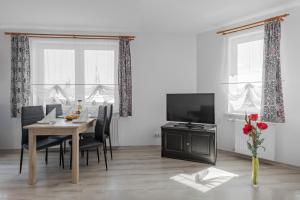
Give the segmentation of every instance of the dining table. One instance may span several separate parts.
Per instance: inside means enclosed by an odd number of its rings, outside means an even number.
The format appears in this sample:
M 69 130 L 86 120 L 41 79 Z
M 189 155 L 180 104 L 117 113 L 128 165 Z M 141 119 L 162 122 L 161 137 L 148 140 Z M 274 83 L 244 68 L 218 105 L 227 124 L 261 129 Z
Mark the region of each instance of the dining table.
M 28 176 L 28 185 L 36 185 L 36 157 L 37 153 L 36 146 L 36 140 L 37 136 L 41 136 L 45 135 L 50 136 L 72 136 L 72 183 L 76 184 L 79 183 L 79 142 L 80 138 L 79 134 L 82 134 L 95 124 L 96 120 L 95 118 L 90 118 L 85 122 L 75 123 L 62 118 L 57 118 L 55 123 L 42 124 L 38 123 L 33 124 L 22 127 L 28 130 L 28 136 L 29 146 L 28 148 L 29 152 L 28 171 L 29 169 Z

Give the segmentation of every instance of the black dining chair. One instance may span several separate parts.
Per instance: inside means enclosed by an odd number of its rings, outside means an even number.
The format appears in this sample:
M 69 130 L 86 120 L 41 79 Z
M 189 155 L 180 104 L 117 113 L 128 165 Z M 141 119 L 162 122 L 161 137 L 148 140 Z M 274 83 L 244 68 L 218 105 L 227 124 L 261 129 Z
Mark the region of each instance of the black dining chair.
M 105 137 L 108 138 L 109 142 L 110 153 L 111 155 L 111 159 L 113 158 L 112 153 L 111 137 L 111 128 L 110 130 L 111 124 L 113 113 L 113 104 L 111 104 L 110 103 L 109 108 L 107 123 L 105 129 Z M 105 144 L 106 146 L 106 143 Z
M 79 144 L 79 149 L 82 153 L 86 151 L 86 163 L 88 166 L 89 158 L 89 151 L 94 150 L 98 151 L 97 152 L 98 163 L 100 162 L 99 153 L 99 149 L 102 145 L 103 149 L 103 152 L 105 161 L 106 171 L 107 169 L 107 162 L 106 151 L 107 153 L 105 142 L 105 129 L 107 121 L 107 106 L 99 106 L 98 112 L 98 116 L 96 122 L 94 136 L 91 136 L 93 135 L 89 133 L 85 133 L 91 135 L 88 137 L 80 137 Z M 70 169 L 72 165 L 72 149 L 71 147 L 70 162 Z M 70 145 L 72 146 L 72 141 L 70 141 Z
M 46 115 L 50 113 L 55 107 L 56 110 L 56 117 L 60 117 L 64 115 L 63 114 L 62 104 L 49 104 L 47 105 L 46 106 Z M 61 138 L 63 141 L 64 139 L 63 144 L 63 151 L 65 154 L 66 150 L 66 141 L 69 139 L 71 139 L 71 136 L 51 136 L 51 138 Z M 64 169 L 64 164 L 63 167 Z
M 62 104 L 50 104 L 46 105 L 46 115 L 50 113 L 55 107 L 56 109 L 56 117 L 59 117 L 63 115 Z
M 22 107 L 21 116 L 22 136 L 21 142 L 21 146 L 20 167 L 19 172 L 21 175 L 23 158 L 23 153 L 24 149 L 28 149 L 28 130 L 22 127 L 36 123 L 38 121 L 42 120 L 44 117 L 43 107 L 41 106 L 28 106 L 26 107 Z M 52 139 L 47 136 L 37 136 L 36 141 L 37 139 L 36 146 L 36 150 L 46 150 L 45 161 L 47 165 L 48 161 L 48 148 L 54 146 L 60 145 L 60 161 L 64 162 L 63 161 L 62 153 L 62 140 L 58 139 Z
M 107 122 L 105 128 L 105 139 L 107 139 L 109 140 L 109 144 L 111 159 L 113 158 L 112 152 L 111 137 L 111 129 L 110 129 L 113 113 L 113 104 L 111 104 L 107 106 L 108 108 Z M 93 133 L 87 133 L 81 134 L 81 137 L 84 138 L 90 137 L 94 137 L 95 133 L 91 132 Z M 107 148 L 106 140 L 104 140 L 104 145 L 106 146 L 106 150 Z

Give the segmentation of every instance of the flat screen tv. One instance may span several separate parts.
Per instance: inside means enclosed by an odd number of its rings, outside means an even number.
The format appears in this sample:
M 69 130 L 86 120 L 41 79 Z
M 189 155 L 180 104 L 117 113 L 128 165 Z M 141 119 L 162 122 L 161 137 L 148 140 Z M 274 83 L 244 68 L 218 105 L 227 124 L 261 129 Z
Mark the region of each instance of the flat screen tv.
M 171 121 L 193 123 L 215 124 L 214 100 L 214 93 L 194 93 L 192 94 L 167 94 L 167 121 Z

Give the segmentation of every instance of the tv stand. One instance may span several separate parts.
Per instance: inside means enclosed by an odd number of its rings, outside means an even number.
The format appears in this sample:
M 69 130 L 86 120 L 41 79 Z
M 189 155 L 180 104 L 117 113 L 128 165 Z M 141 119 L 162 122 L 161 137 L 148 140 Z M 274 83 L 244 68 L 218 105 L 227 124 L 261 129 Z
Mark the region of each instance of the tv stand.
M 215 164 L 217 155 L 217 144 L 216 139 L 217 129 L 216 125 L 202 124 L 186 124 L 170 122 L 161 127 L 162 139 L 162 149 L 161 153 L 162 157 L 176 158 L 179 159 Z

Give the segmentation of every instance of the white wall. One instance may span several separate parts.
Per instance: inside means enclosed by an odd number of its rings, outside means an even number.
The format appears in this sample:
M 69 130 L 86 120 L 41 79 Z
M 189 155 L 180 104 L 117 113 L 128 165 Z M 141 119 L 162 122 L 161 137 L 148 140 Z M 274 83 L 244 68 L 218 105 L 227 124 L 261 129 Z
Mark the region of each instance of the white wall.
M 282 59 L 283 87 L 286 119 L 287 123 L 283 124 L 277 125 L 277 147 L 276 151 L 277 159 L 283 162 L 289 163 L 300 166 L 300 158 L 299 154 L 300 150 L 300 131 L 299 129 L 300 119 L 299 115 L 300 111 L 300 77 L 299 79 L 300 71 L 300 28 L 299 24 L 300 14 L 300 7 L 290 10 L 291 15 L 287 19 L 282 25 L 282 47 L 281 45 Z
M 20 121 L 15 119 L 10 118 L 10 75 L 11 74 L 10 67 L 10 42 L 9 37 L 5 37 L 3 32 L 0 32 L 0 89 L 1 93 L 0 98 L 0 148 L 9 148 L 20 147 L 21 134 L 20 127 Z
M 286 118 L 287 122 L 284 124 L 279 124 L 275 125 L 276 129 L 276 151 L 275 160 L 286 163 L 300 166 L 300 156 L 299 158 L 300 147 L 299 143 L 300 139 L 300 132 L 298 126 L 300 122 L 299 114 L 300 110 L 299 101 L 300 103 L 300 91 L 299 93 L 300 81 L 299 75 L 300 73 L 300 61 L 299 57 L 300 37 L 299 38 L 300 32 L 299 22 L 300 16 L 300 6 L 286 11 L 291 14 L 282 24 L 281 56 L 282 60 L 282 67 L 283 87 Z M 225 39 L 223 37 L 216 35 L 216 30 L 204 33 L 198 35 L 197 40 L 198 51 L 197 56 L 198 61 L 197 84 L 197 89 L 199 92 L 208 91 L 212 91 L 216 92 L 217 121 L 219 134 L 218 139 L 219 148 L 229 150 L 234 150 L 234 134 L 232 122 L 227 120 L 228 119 L 224 115 L 227 109 L 227 104 L 226 100 L 227 96 L 225 86 L 220 83 L 223 82 L 222 78 L 227 71 L 223 69 L 226 63 L 226 57 L 224 52 L 226 49 Z M 280 14 L 286 12 L 282 11 Z
M 218 126 L 217 132 L 218 148 L 220 149 L 233 151 L 234 147 L 234 129 L 233 122 L 228 120 L 225 114 L 227 111 L 227 100 L 226 85 L 222 84 L 226 82 L 227 71 L 226 68 L 226 42 L 223 38 L 216 35 L 215 31 L 211 31 L 213 32 L 208 32 L 198 35 L 197 40 L 197 61 L 198 65 L 197 70 L 197 91 L 201 93 L 210 92 L 215 92 L 215 105 L 216 123 Z
M 166 93 L 192 92 L 196 92 L 196 37 L 185 37 L 154 35 L 139 35 L 132 47 L 133 71 L 133 116 L 129 118 L 120 119 L 119 137 L 120 136 L 120 145 L 141 145 L 160 144 L 160 138 L 154 138 L 154 132 L 160 132 L 160 126 L 166 121 Z
M 165 94 L 175 92 L 196 92 L 196 36 L 162 34 L 148 34 L 138 33 L 136 40 L 132 42 L 131 48 L 132 56 L 133 105 L 133 117 L 121 118 L 119 122 L 119 142 L 121 146 L 130 145 L 149 145 L 160 144 L 160 138 L 155 138 L 154 133 L 160 131 L 160 126 L 165 123 L 166 113 Z M 3 31 L 0 31 L 0 89 L 1 93 L 0 98 L 0 149 L 19 148 L 21 135 L 20 126 L 20 121 L 15 119 L 10 118 L 10 56 L 10 38 L 4 35 Z

